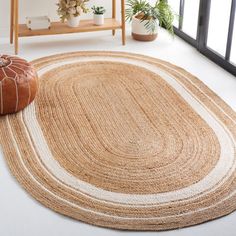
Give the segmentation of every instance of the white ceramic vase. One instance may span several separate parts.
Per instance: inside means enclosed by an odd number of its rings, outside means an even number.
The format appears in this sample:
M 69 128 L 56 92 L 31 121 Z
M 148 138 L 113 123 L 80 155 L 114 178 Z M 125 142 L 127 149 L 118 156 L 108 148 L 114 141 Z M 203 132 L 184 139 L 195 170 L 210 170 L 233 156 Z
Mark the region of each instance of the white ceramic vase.
M 103 25 L 104 23 L 104 14 L 94 14 L 94 24 L 100 26 L 98 25 Z
M 69 16 L 71 17 L 67 19 L 67 23 L 69 27 L 78 27 L 80 23 L 80 16 Z
M 149 20 L 145 20 L 143 21 L 139 19 L 134 16 L 132 19 L 132 35 L 134 39 L 141 41 L 152 41 L 156 39 L 158 30 L 158 27 L 156 27 L 155 31 L 153 32 L 148 31 L 145 25 L 148 21 Z M 157 26 L 159 25 L 158 19 L 157 21 Z

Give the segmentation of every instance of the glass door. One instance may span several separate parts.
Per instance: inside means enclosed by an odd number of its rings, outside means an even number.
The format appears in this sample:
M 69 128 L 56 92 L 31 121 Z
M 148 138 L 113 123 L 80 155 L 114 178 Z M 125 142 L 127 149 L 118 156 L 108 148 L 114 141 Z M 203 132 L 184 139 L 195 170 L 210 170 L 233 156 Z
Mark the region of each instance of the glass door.
M 236 7 L 236 0 L 227 0 L 223 1 L 219 0 L 201 0 L 202 12 L 200 12 L 200 16 L 203 20 L 202 24 L 199 26 L 200 30 L 198 49 L 201 52 L 213 61 L 227 70 L 234 75 L 236 75 L 236 67 L 235 58 L 236 56 L 235 51 L 236 35 L 235 21 Z
M 235 66 L 236 64 L 236 19 L 234 25 L 233 30 L 233 34 L 232 45 L 230 58 L 230 62 L 234 64 Z
M 175 13 L 179 15 L 179 20 L 177 19 L 176 18 L 174 23 L 175 29 L 175 33 L 186 41 L 194 46 L 198 45 L 197 44 L 197 32 L 198 28 L 199 12 L 200 0 L 170 0 L 168 1 Z
M 231 0 L 224 0 L 226 1 L 218 0 L 213 0 L 210 5 L 208 33 L 207 42 L 207 47 L 215 52 L 220 55 L 224 56 L 226 52 L 226 48 L 228 35 L 228 29 L 230 17 L 231 7 Z
M 175 22 L 175 33 L 189 43 L 195 47 L 203 54 L 219 65 L 227 70 L 236 76 L 236 24 L 235 20 L 236 8 L 236 0 L 168 0 L 174 11 L 178 12 L 180 16 L 179 21 Z

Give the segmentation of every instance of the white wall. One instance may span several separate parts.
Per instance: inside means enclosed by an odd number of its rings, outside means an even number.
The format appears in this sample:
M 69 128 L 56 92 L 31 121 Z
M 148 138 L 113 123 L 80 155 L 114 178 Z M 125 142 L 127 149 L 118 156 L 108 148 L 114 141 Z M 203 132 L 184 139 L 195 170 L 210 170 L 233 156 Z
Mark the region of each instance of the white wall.
M 49 16 L 51 20 L 58 20 L 58 17 L 56 11 L 57 7 L 56 4 L 58 0 L 19 0 L 20 7 L 19 14 L 20 23 L 24 23 L 25 21 L 25 17 L 28 16 L 34 16 L 47 15 Z M 10 0 L 0 0 L 0 37 L 7 36 L 8 36 L 10 20 Z M 87 5 L 90 7 L 94 5 L 101 5 L 105 7 L 107 9 L 106 16 L 109 17 L 111 16 L 111 6 L 112 0 L 90 0 L 89 4 Z M 120 2 L 121 1 L 117 0 L 117 14 L 118 18 L 120 16 L 119 11 L 120 13 Z M 91 18 L 91 13 L 88 14 L 83 16 L 83 18 Z
M 19 17 L 20 23 L 25 23 L 25 17 L 28 16 L 34 16 L 47 15 L 50 17 L 51 21 L 55 21 L 59 20 L 56 10 L 57 8 L 56 4 L 59 0 L 19 0 Z M 9 36 L 10 14 L 10 0 L 0 0 L 0 38 L 3 37 L 7 37 Z M 90 0 L 88 4 L 89 9 L 90 8 L 94 5 L 100 5 L 105 7 L 107 11 L 105 16 L 107 17 L 111 17 L 111 12 L 112 0 Z M 117 4 L 117 18 L 120 19 L 120 0 L 116 0 Z M 84 18 L 89 18 L 93 17 L 91 12 L 81 17 Z M 158 0 L 147 0 L 151 3 L 153 4 Z

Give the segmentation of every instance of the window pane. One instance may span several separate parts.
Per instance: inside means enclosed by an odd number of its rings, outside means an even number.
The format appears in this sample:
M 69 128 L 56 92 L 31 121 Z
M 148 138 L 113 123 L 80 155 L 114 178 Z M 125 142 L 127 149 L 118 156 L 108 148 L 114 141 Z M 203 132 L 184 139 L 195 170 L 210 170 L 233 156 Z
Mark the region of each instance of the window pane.
M 185 0 L 184 7 L 183 25 L 182 28 L 183 32 L 184 32 L 193 38 L 196 39 L 197 33 L 198 22 L 198 18 L 199 10 L 200 0 Z
M 231 54 L 230 61 L 234 63 L 236 66 L 236 19 L 235 17 L 234 27 L 233 36 L 232 43 Z
M 224 56 L 225 56 L 227 40 L 230 14 L 231 4 L 231 0 L 224 0 L 226 1 L 218 0 L 213 0 L 212 2 L 211 0 L 210 16 L 209 27 L 207 45 L 209 47 L 220 54 Z
M 171 5 L 172 9 L 176 15 L 179 15 L 179 12 L 180 0 L 170 0 L 167 2 Z M 179 26 L 179 21 L 178 17 L 175 17 L 174 24 L 174 26 L 178 28 Z

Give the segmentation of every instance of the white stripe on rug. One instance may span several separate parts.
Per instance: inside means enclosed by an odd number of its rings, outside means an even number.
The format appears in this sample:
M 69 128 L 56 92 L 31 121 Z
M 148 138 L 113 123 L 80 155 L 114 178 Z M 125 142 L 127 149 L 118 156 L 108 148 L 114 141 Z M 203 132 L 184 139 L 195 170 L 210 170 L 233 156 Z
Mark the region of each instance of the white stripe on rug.
M 115 193 L 98 188 L 90 184 L 80 180 L 71 175 L 64 169 L 60 165 L 53 157 L 44 137 L 40 127 L 38 123 L 33 104 L 23 112 L 26 124 L 38 153 L 45 166 L 59 179 L 63 182 L 83 192 L 100 199 L 114 202 L 128 204 L 126 203 L 135 204 L 148 204 L 163 203 L 171 201 L 175 201 L 195 196 L 212 188 L 220 182 L 227 174 L 230 175 L 235 168 L 234 161 L 234 148 L 230 134 L 226 132 L 225 128 L 206 108 L 181 85 L 173 78 L 159 69 L 157 67 L 147 63 L 141 62 L 137 60 L 113 58 L 109 57 L 109 61 L 118 61 L 140 66 L 153 72 L 159 75 L 167 81 L 193 108 L 207 123 L 214 131 L 221 145 L 221 156 L 216 166 L 204 179 L 193 185 L 182 189 L 171 192 L 145 195 L 131 194 Z M 53 68 L 59 66 L 77 62 L 75 60 L 54 64 L 45 68 L 41 71 L 38 72 L 40 76 Z M 104 61 L 108 57 L 96 57 L 93 58 L 89 57 L 79 61 L 90 61 L 99 60 Z M 234 169 L 229 170 L 233 166 Z

